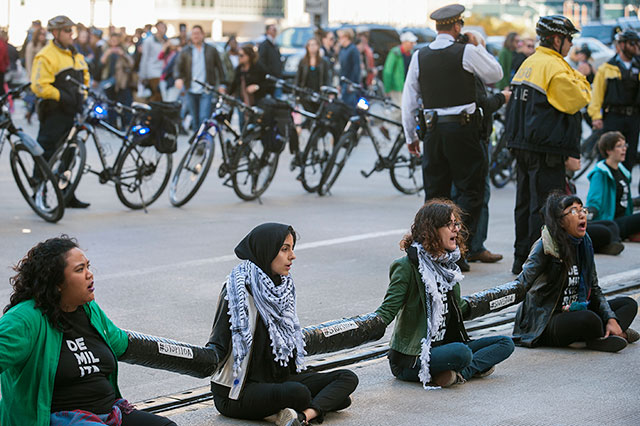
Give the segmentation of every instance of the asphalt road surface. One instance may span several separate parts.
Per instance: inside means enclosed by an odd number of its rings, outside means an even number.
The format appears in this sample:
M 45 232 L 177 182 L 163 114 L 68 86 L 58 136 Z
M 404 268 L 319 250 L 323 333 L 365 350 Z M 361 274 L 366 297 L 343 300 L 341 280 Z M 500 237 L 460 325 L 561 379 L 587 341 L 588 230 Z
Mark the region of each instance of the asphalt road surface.
M 297 288 L 299 317 L 303 326 L 374 311 L 381 301 L 388 283 L 388 265 L 403 254 L 397 245 L 423 201 L 421 197 L 403 195 L 393 188 L 386 171 L 363 179 L 359 170 L 372 168 L 375 157 L 369 140 L 361 140 L 329 196 L 323 197 L 306 193 L 289 168 L 290 154 L 284 152 L 273 183 L 259 202 L 242 202 L 217 176 L 220 150 L 206 181 L 192 201 L 182 208 L 171 207 L 166 191 L 147 213 L 129 210 L 118 202 L 113 185 L 100 185 L 94 175 L 85 175 L 77 192 L 78 199 L 92 203 L 88 210 L 67 210 L 59 224 L 48 224 L 35 215 L 22 198 L 11 175 L 6 148 L 0 157 L 0 300 L 9 301 L 11 268 L 36 242 L 64 233 L 76 237 L 90 259 L 95 273 L 96 300 L 118 327 L 201 345 L 207 341 L 220 288 L 225 278 L 237 262 L 232 249 L 255 226 L 268 220 L 292 224 L 300 235 L 293 272 Z M 350 410 L 327 417 L 327 424 L 581 424 L 640 424 L 638 387 L 640 350 L 635 344 L 618 354 L 610 355 L 580 350 L 519 350 L 490 377 L 450 389 L 426 392 L 417 386 L 393 380 L 385 359 L 371 361 L 355 366 L 361 381 Z M 505 255 L 505 259 L 493 265 L 473 264 L 462 285 L 464 295 L 510 281 L 514 232 L 513 228 L 514 184 L 491 193 L 488 249 Z M 208 381 L 121 363 L 119 378 L 121 392 L 132 402 L 206 385 Z M 620 256 L 595 256 L 600 277 L 628 272 L 629 277 L 640 270 L 640 244 L 629 243 Z M 212 408 L 174 415 L 179 425 L 244 424 L 223 418 Z M 587 182 L 585 178 L 578 182 L 579 195 L 586 198 Z M 98 164 L 95 148 L 90 145 L 88 164 Z M 37 135 L 37 128 L 17 119 L 30 135 Z M 105 136 L 114 156 L 119 143 Z M 178 162 L 180 153 L 174 155 L 174 164 Z

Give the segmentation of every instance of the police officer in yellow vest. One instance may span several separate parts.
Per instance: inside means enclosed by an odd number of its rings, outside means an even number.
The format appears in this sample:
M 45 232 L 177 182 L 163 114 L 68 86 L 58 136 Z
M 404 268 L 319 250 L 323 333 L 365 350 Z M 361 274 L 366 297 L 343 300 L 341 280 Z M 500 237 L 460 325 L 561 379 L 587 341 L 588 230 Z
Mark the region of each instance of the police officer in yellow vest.
M 540 44 L 535 53 L 525 60 L 511 82 L 513 94 L 508 105 L 506 129 L 507 146 L 514 152 L 517 162 L 517 189 L 515 211 L 515 253 L 512 271 L 515 275 L 520 272 L 532 245 L 540 236 L 543 223 L 540 211 L 550 191 L 565 189 L 565 161 L 567 157 L 581 158 L 579 149 L 581 126 L 580 109 L 586 106 L 591 98 L 590 85 L 582 74 L 572 68 L 564 59 L 572 45 L 572 36 L 578 31 L 569 19 L 560 15 L 540 17 L 535 30 L 540 38 Z
M 48 21 L 47 30 L 51 32 L 54 39 L 38 52 L 34 59 L 31 78 L 31 89 L 39 99 L 38 112 L 40 127 L 37 140 L 44 150 L 45 159 L 49 159 L 73 126 L 75 114 L 81 110 L 84 98 L 78 87 L 65 80 L 68 75 L 89 85 L 89 73 L 87 64 L 83 56 L 77 52 L 73 46 L 73 36 L 72 32 L 75 25 L 68 17 L 60 15 L 55 17 Z M 81 202 L 73 196 L 66 203 L 66 207 L 79 208 L 86 208 L 90 204 Z
M 592 118 L 594 129 L 602 129 L 606 131 L 621 131 L 629 145 L 623 165 L 630 171 L 636 163 L 636 158 L 640 125 L 640 61 L 638 57 L 639 51 L 640 38 L 637 33 L 631 30 L 626 30 L 617 34 L 615 38 L 617 54 L 606 63 L 598 68 L 593 84 L 593 97 L 587 111 Z

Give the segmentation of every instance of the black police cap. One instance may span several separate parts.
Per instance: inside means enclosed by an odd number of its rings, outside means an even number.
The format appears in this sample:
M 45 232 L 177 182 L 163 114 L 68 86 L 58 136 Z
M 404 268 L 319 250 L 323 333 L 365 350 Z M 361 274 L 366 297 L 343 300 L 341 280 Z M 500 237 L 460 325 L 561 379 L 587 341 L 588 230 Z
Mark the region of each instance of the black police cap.
M 459 21 L 463 12 L 465 11 L 465 6 L 458 4 L 451 4 L 438 9 L 431 13 L 430 18 L 434 20 L 439 24 L 451 24 Z

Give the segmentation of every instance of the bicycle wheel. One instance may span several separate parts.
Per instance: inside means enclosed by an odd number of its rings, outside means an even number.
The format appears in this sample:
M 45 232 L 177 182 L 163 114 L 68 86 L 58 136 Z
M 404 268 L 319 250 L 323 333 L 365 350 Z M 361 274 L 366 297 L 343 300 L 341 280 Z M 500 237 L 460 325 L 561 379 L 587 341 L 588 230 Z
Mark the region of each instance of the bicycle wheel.
M 390 168 L 390 176 L 393 186 L 401 192 L 410 195 L 420 192 L 423 188 L 422 163 L 422 156 L 412 155 L 409 151 L 402 132 L 389 156 L 393 159 Z
M 57 149 L 49 160 L 49 167 L 56 178 L 63 195 L 65 202 L 69 201 L 77 187 L 82 177 L 86 160 L 86 146 L 82 140 L 75 138 L 69 141 L 66 141 Z
M 13 176 L 21 193 L 33 211 L 46 221 L 54 223 L 60 220 L 64 213 L 64 204 L 62 191 L 59 188 L 57 180 L 42 157 L 38 156 L 34 157 L 31 153 L 24 145 L 17 143 L 14 148 L 10 153 L 10 163 Z
M 209 133 L 203 133 L 195 140 L 191 144 L 179 163 L 174 174 L 169 187 L 169 197 L 172 205 L 179 207 L 187 203 L 196 193 L 204 181 L 211 166 L 214 154 L 215 140 Z
M 279 153 L 266 150 L 260 139 L 255 139 L 244 142 L 238 146 L 230 167 L 231 178 L 234 191 L 241 199 L 249 201 L 260 197 L 266 190 L 272 181 L 276 171 L 279 158 Z
M 501 188 L 511 181 L 515 179 L 515 159 L 509 150 L 506 146 L 506 140 L 503 133 L 500 137 L 498 142 L 491 153 L 489 172 L 490 179 L 493 185 L 497 188 Z
M 322 196 L 328 193 L 344 167 L 349 156 L 355 144 L 356 133 L 350 131 L 343 134 L 333 148 L 332 153 L 325 167 L 318 189 L 318 194 Z
M 142 209 L 156 201 L 167 185 L 170 178 L 172 163 L 172 155 L 159 153 L 154 146 L 143 146 L 132 144 L 127 147 L 117 163 L 115 171 L 116 183 L 115 187 L 118 198 L 124 205 L 132 209 Z
M 301 182 L 305 190 L 309 192 L 316 192 L 319 186 L 322 176 L 324 168 L 331 154 L 331 151 L 335 143 L 335 138 L 332 132 L 325 128 L 318 128 L 313 130 L 303 153 L 300 177 Z

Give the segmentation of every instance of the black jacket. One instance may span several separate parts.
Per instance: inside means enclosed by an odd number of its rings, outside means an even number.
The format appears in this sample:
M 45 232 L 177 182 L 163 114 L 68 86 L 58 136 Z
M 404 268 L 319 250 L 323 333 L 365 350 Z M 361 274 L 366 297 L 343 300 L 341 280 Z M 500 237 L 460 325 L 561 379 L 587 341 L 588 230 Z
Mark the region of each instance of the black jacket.
M 535 244 L 516 281 L 525 287 L 526 293 L 524 300 L 518 309 L 515 320 L 513 338 L 517 345 L 528 347 L 534 347 L 539 345 L 539 339 L 546 328 L 567 285 L 567 267 L 560 258 L 548 231 L 544 229 L 541 237 Z M 589 305 L 591 310 L 597 313 L 605 324 L 611 318 L 616 319 L 615 315 L 599 287 L 595 265 L 591 258 L 591 267 L 587 274 L 587 284 L 590 289 Z M 584 238 L 589 238 L 587 234 Z
M 318 61 L 317 67 L 319 75 L 319 86 L 330 85 L 330 79 L 331 75 L 329 62 L 326 59 L 322 58 Z M 299 64 L 295 80 L 295 85 L 303 87 L 309 87 L 307 84 L 307 79 L 310 67 L 307 63 L 306 65 L 302 59 Z
M 259 45 L 258 54 L 259 52 L 259 61 L 263 66 L 267 73 L 275 77 L 280 77 L 282 73 L 282 63 L 279 48 L 275 45 L 267 38 Z
M 273 85 L 265 78 L 266 72 L 263 66 L 258 62 L 250 67 L 247 71 L 242 71 L 240 65 L 236 68 L 233 80 L 229 89 L 229 94 L 239 96 L 240 98 L 241 78 L 244 77 L 246 86 L 253 84 L 257 84 L 260 88 L 253 96 L 255 102 L 263 98 L 272 91 Z
M 476 100 L 478 107 L 482 109 L 483 113 L 483 119 L 480 128 L 480 137 L 482 141 L 487 141 L 493 130 L 494 113 L 505 103 L 505 97 L 502 93 L 492 94 L 488 94 L 486 87 L 482 80 L 476 77 L 475 79 L 476 95 Z
M 216 48 L 208 44 L 203 43 L 205 61 L 206 81 L 208 84 L 216 86 L 221 83 L 226 82 L 225 74 L 221 59 Z M 190 88 L 192 79 L 192 52 L 193 46 L 188 46 L 182 50 L 179 55 L 176 67 L 178 77 L 184 81 L 184 85 L 187 90 Z

